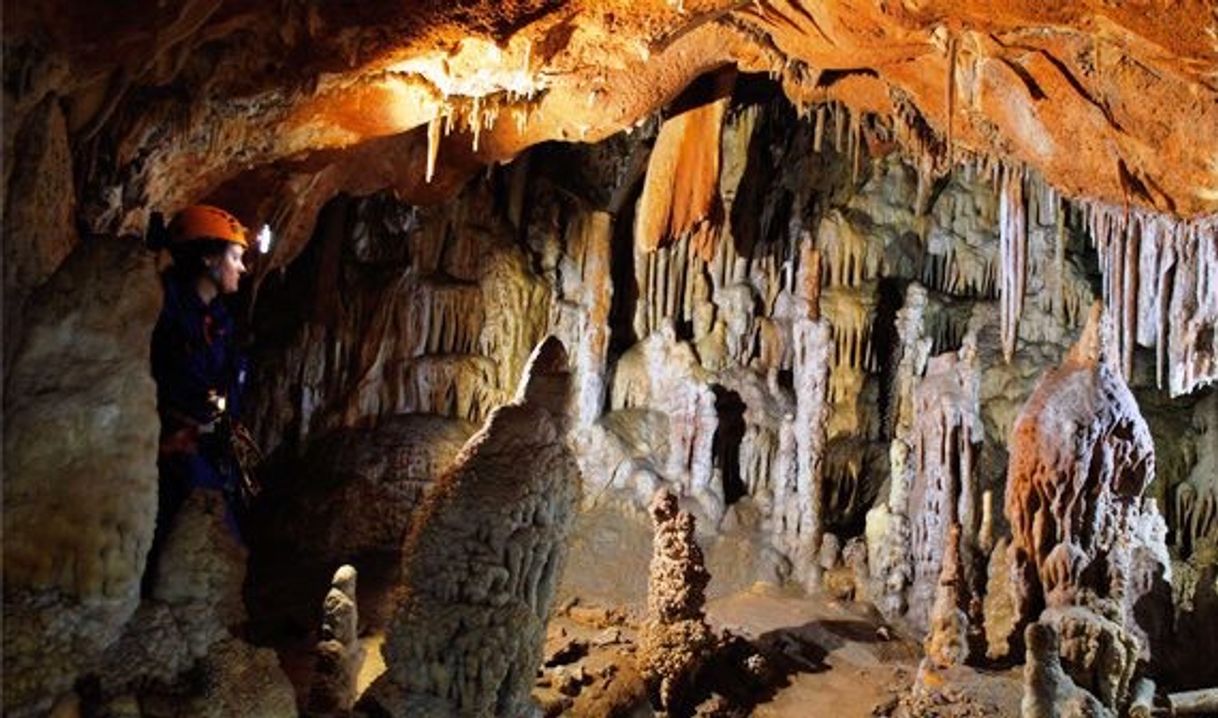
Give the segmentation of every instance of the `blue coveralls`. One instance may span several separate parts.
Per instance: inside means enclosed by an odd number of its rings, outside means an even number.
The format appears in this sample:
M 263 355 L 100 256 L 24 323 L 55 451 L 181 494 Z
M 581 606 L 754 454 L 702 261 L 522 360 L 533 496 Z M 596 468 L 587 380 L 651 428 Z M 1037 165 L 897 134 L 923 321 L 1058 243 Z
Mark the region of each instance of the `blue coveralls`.
M 161 547 L 176 514 L 194 487 L 222 491 L 226 500 L 226 525 L 240 539 L 237 523 L 239 473 L 229 439 L 218 420 L 221 414 L 210 396 L 225 396 L 225 413 L 231 418 L 238 417 L 247 364 L 236 348 L 233 321 L 219 298 L 205 305 L 193 285 L 168 273 L 163 277 L 164 304 L 152 336 L 151 367 L 157 386 L 158 411 L 161 421 L 161 440 L 158 463 L 160 477 L 157 523 L 146 576 L 151 579 Z

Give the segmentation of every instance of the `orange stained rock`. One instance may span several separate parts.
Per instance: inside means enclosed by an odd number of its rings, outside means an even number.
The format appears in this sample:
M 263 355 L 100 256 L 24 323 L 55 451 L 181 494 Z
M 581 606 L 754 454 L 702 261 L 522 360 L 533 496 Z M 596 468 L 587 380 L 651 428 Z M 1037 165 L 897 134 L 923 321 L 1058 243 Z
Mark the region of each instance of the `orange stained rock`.
M 700 226 L 711 222 L 719 203 L 720 133 L 731 87 L 734 82 L 734 73 L 723 73 L 716 79 L 714 93 L 719 98 L 675 115 L 664 122 L 651 154 L 636 221 L 636 242 L 644 251 L 652 251 L 689 232 L 707 229 Z M 697 244 L 699 254 L 708 260 L 713 256 L 714 241 L 704 240 Z M 709 236 L 712 231 L 699 231 L 699 236 Z
M 1161 2 L 934 0 L 610 0 L 544 0 L 384 3 L 282 9 L 248 2 L 193 2 L 168 8 L 142 1 L 125 13 L 98 13 L 79 0 L 54 0 L 43 5 L 7 8 L 6 44 L 31 44 L 56 61 L 28 75 L 31 95 L 52 91 L 65 104 L 78 143 L 103 132 L 122 148 L 117 164 L 136 166 L 146 177 L 141 191 L 169 210 L 199 200 L 223 183 L 257 166 L 407 132 L 440 115 L 481 102 L 475 157 L 482 162 L 507 160 L 529 146 L 546 140 L 598 141 L 667 107 L 695 78 L 724 66 L 771 74 L 798 106 L 833 98 L 858 111 L 890 113 L 905 102 L 939 139 L 951 132 L 953 148 L 1032 166 L 1063 194 L 1192 217 L 1218 211 L 1218 0 Z M 692 174 L 666 199 L 669 230 L 683 230 L 705 217 L 716 156 L 708 140 L 716 109 L 694 109 L 657 149 L 675 145 Z M 168 109 L 123 111 L 124 103 L 149 101 L 141 89 L 175 87 L 159 96 Z M 645 235 L 660 242 L 659 208 Z M 491 102 L 506 105 L 498 113 L 480 114 Z M 959 157 L 942 157 L 934 164 L 942 170 Z M 139 218 L 106 219 L 134 227 Z M 102 177 L 124 177 L 122 165 Z M 930 150 L 947 154 L 942 141 Z

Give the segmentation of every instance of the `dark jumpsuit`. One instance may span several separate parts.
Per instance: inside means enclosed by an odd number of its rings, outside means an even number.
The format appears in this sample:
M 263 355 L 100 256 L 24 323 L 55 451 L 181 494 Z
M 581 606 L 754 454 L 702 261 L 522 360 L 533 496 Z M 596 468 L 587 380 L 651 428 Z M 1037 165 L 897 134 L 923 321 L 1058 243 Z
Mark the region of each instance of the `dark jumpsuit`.
M 240 416 L 240 400 L 246 372 L 245 360 L 236 349 L 233 321 L 219 298 L 205 305 L 193 285 L 168 273 L 163 277 L 164 304 L 153 333 L 151 352 L 152 373 L 157 385 L 158 412 L 161 422 L 161 438 L 158 464 L 160 479 L 157 523 L 146 576 L 151 581 L 158 555 L 172 522 L 192 489 L 201 488 L 221 491 L 226 499 L 226 525 L 240 539 L 236 517 L 239 504 L 237 493 L 238 471 L 229 439 L 219 420 L 221 414 L 211 396 L 225 396 L 225 414 L 234 419 Z

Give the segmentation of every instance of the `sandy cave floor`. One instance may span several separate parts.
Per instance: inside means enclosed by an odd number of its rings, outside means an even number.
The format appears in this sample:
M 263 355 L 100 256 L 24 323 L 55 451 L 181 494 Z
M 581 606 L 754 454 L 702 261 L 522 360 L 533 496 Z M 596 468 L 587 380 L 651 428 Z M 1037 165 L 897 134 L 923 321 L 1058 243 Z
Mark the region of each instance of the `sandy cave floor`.
M 868 606 L 810 597 L 760 583 L 750 588 L 709 602 L 706 615 L 714 630 L 738 636 L 768 655 L 785 658 L 771 694 L 759 695 L 750 715 L 777 718 L 819 716 L 854 718 L 897 714 L 899 699 L 914 681 L 921 655 L 918 645 L 888 628 Z M 589 599 L 570 600 L 550 623 L 546 654 L 547 663 L 535 694 L 549 715 L 603 716 L 649 714 L 626 710 L 627 687 L 612 684 L 634 682 L 635 628 L 642 616 L 638 608 L 599 608 Z M 945 686 L 939 698 L 912 708 L 904 705 L 904 715 L 1018 716 L 1021 690 L 1019 669 L 985 673 L 965 668 L 947 676 L 930 676 L 927 682 Z M 732 677 L 719 676 L 725 695 L 734 689 Z
M 923 675 L 923 685 L 940 688 L 926 700 L 910 704 L 909 697 L 922 655 L 920 640 L 886 623 L 869 603 L 836 600 L 827 595 L 810 596 L 763 581 L 748 583 L 740 566 L 751 558 L 738 540 L 701 537 L 712 572 L 706 616 L 714 631 L 740 638 L 735 644 L 766 654 L 775 673 L 770 689 L 760 694 L 745 688 L 740 678 L 720 670 L 710 677 L 711 690 L 755 704 L 750 715 L 778 718 L 901 716 L 1018 716 L 1021 693 L 1021 667 L 991 671 L 957 668 L 949 675 Z M 644 617 L 650 533 L 641 516 L 593 509 L 577 519 L 567 564 L 547 638 L 534 694 L 547 716 L 649 716 L 645 686 L 634 667 L 639 627 Z M 381 655 L 390 589 L 381 585 L 389 574 L 369 572 L 362 577 L 359 595 L 365 660 L 357 685 L 360 693 L 385 669 Z M 312 648 L 306 640 L 280 647 L 280 661 L 301 695 L 306 695 L 312 675 Z
M 750 715 L 774 718 L 829 716 L 836 718 L 863 718 L 893 714 L 916 675 L 921 652 L 917 644 L 891 630 L 867 606 L 802 595 L 759 582 L 750 588 L 708 602 L 707 617 L 716 632 L 727 632 L 789 659 L 771 694 L 762 696 Z M 534 694 L 548 716 L 648 716 L 644 686 L 633 665 L 642 611 L 640 607 L 601 604 L 593 597 L 568 597 L 549 624 L 545 657 Z M 1018 716 L 1021 692 L 1019 668 L 995 672 L 984 672 L 962 669 L 951 677 L 930 678 L 950 683 L 957 695 L 968 694 L 968 708 L 958 713 L 948 700 L 941 700 L 942 715 Z M 361 693 L 385 668 L 380 649 L 385 636 L 378 630 L 363 637 L 366 659 L 358 681 Z M 307 685 L 310 670 L 307 650 L 282 654 L 298 686 Z

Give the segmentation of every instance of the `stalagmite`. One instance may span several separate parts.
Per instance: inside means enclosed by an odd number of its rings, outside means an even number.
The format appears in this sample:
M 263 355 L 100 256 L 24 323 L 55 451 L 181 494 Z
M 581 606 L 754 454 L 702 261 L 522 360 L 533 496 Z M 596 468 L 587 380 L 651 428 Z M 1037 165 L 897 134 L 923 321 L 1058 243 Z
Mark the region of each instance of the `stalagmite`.
M 356 601 L 356 572 L 353 566 L 345 565 L 337 570 L 323 604 L 324 614 L 320 641 L 315 648 L 316 664 L 313 682 L 309 695 L 309 715 L 345 715 L 353 707 L 356 696 L 357 680 L 364 656 L 358 636 L 358 617 Z
M 818 318 L 817 296 L 819 292 L 820 256 L 809 241 L 801 247 L 801 264 L 796 286 L 800 288 L 800 315 L 793 321 L 794 377 L 796 408 L 791 431 L 794 435 L 794 461 L 777 480 L 794 482 L 794 491 L 785 486 L 781 493 L 795 508 L 783 507 L 787 513 L 779 540 L 781 547 L 791 559 L 797 576 L 810 588 L 815 588 L 814 580 L 819 576 L 816 559 L 820 546 L 824 523 L 822 514 L 824 495 L 823 479 L 828 405 L 828 361 L 833 345 L 827 321 Z M 784 456 L 790 441 L 785 432 L 780 437 L 780 455 Z
M 1021 705 L 1021 718 L 1115 718 L 1115 713 L 1107 709 L 1093 695 L 1077 686 L 1061 665 L 1060 653 L 1060 639 L 1054 627 L 1034 622 L 1026 630 L 1027 657 L 1024 672 L 1024 693 Z
M 570 390 L 566 353 L 558 341 L 550 337 L 534 351 L 513 402 L 494 411 L 481 431 L 469 440 L 451 469 L 438 482 L 415 521 L 403 552 L 403 589 L 383 647 L 387 670 L 365 693 L 358 709 L 391 715 L 455 715 L 482 716 L 523 714 L 530 710 L 529 693 L 541 655 L 544 631 L 566 552 L 566 540 L 578 499 L 580 480 L 575 460 L 563 439 Z
M 924 642 L 927 659 L 936 667 L 941 669 L 963 664 L 969 656 L 967 615 L 961 608 L 962 596 L 968 594 L 965 590 L 960 551 L 961 532 L 959 524 L 952 524 L 947 537 L 938 584 L 930 613 L 929 632 Z
M 914 441 L 913 429 L 915 418 L 914 388 L 926 365 L 931 342 L 923 336 L 923 322 L 927 301 L 926 290 L 915 283 L 907 289 L 903 307 L 897 312 L 896 323 L 898 342 L 892 360 L 896 367 L 892 390 L 896 403 L 888 408 L 894 436 L 889 453 L 889 491 L 885 501 L 867 514 L 868 563 L 875 583 L 872 589 L 878 607 L 885 616 L 893 617 L 903 614 L 908 607 L 906 590 L 913 576 L 911 543 L 912 523 L 909 514 L 909 495 L 916 473 L 912 448 Z
M 1143 626 L 1133 606 L 1152 600 L 1153 581 L 1139 577 L 1143 571 L 1164 573 L 1166 556 L 1162 535 L 1143 527 L 1160 522 L 1154 502 L 1140 498 L 1155 476 L 1154 448 L 1147 425 L 1117 368 L 1118 358 L 1102 308 L 1097 302 L 1080 339 L 1057 370 L 1047 372 L 1021 412 L 1012 430 L 1005 507 L 1012 530 L 1013 579 L 1023 619 L 1034 620 L 1046 605 L 1087 634 L 1100 636 L 1113 645 L 1138 645 L 1121 625 L 1139 623 L 1138 633 L 1153 637 L 1154 626 Z M 1110 709 L 1119 706 L 1128 687 L 1128 675 L 1116 689 L 1088 685 Z M 1080 666 L 1092 652 L 1084 646 L 1070 664 Z M 1093 611 L 1115 611 L 1118 623 L 1096 615 Z
M 959 525 L 962 533 L 957 542 L 963 566 L 970 567 L 979 551 L 974 542 L 981 524 L 982 511 L 975 460 L 983 435 L 979 397 L 980 375 L 976 366 L 975 349 L 970 340 L 958 353 L 948 353 L 930 359 L 925 374 L 914 389 L 912 446 L 914 472 L 906 514 L 914 520 L 910 547 L 913 563 L 912 585 L 909 599 L 911 618 L 916 625 L 926 625 L 928 610 L 934 601 L 940 577 L 945 547 L 949 542 L 951 526 Z M 967 599 L 975 587 L 969 584 L 977 579 L 961 570 L 960 589 Z
M 640 631 L 639 650 L 639 667 L 660 707 L 668 711 L 678 711 L 690 696 L 693 679 L 716 639 L 704 617 L 705 590 L 710 578 L 705 566 L 702 552 L 694 538 L 695 520 L 689 512 L 679 511 L 676 497 L 666 490 L 659 490 L 652 501 L 649 510 L 654 528 L 653 551 L 649 569 L 646 618 Z

